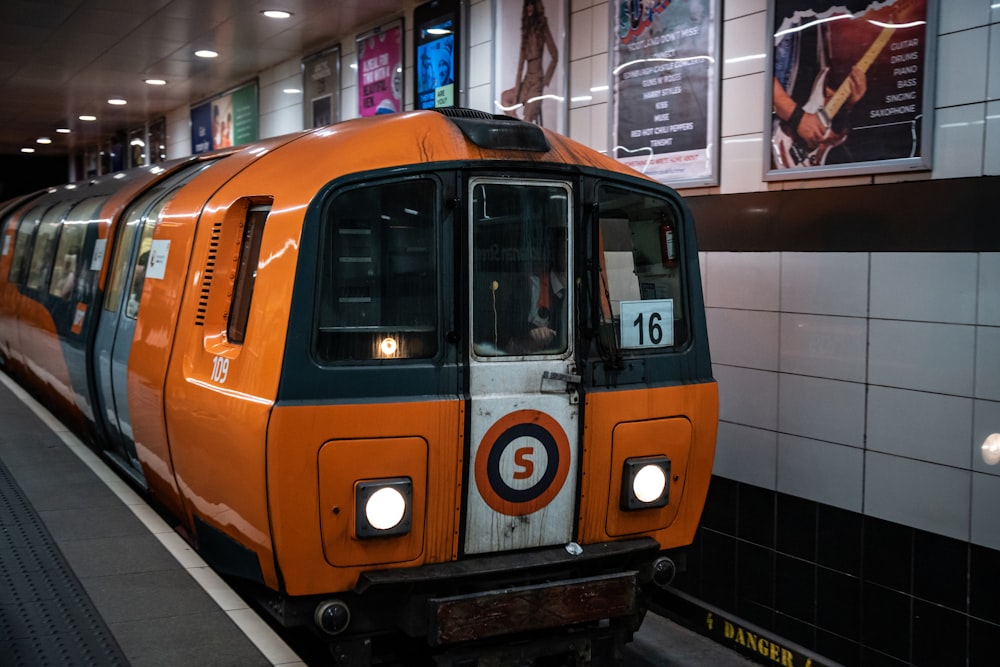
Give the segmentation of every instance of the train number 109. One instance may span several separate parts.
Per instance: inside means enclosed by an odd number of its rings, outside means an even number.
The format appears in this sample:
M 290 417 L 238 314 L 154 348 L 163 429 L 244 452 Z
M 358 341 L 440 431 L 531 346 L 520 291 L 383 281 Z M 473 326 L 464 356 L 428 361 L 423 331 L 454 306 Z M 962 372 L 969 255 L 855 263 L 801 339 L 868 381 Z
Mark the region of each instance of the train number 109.
M 213 368 L 211 378 L 212 381 L 223 385 L 227 380 L 230 361 L 227 357 L 215 356 L 213 359 Z
M 627 349 L 668 347 L 674 344 L 673 299 L 661 299 L 660 300 L 622 301 L 620 305 L 621 347 Z

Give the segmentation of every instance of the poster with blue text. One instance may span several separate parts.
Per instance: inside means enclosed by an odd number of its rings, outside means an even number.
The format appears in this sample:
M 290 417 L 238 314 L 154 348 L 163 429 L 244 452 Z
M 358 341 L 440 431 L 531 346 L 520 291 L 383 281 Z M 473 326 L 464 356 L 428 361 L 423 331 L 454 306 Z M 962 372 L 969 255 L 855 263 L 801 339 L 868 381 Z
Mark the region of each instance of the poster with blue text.
M 612 0 L 611 5 L 612 144 L 615 158 L 643 173 L 673 186 L 713 185 L 717 183 L 719 78 L 719 0 Z

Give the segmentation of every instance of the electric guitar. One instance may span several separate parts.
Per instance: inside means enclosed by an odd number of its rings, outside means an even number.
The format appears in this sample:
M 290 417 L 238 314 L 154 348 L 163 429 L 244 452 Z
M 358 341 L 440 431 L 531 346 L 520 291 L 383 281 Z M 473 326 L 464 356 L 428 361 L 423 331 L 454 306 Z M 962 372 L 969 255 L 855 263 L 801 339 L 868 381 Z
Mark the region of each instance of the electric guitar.
M 815 79 L 808 100 L 801 106 L 805 112 L 814 114 L 821 120 L 826 130 L 823 141 L 812 149 L 783 121 L 776 121 L 773 128 L 772 149 L 775 163 L 778 168 L 809 167 L 822 165 L 831 149 L 846 141 L 846 132 L 836 133 L 832 131 L 833 120 L 851 93 L 850 78 L 846 77 L 835 92 L 827 100 L 826 91 L 826 79 L 830 68 L 827 66 L 822 69 Z M 885 27 L 856 64 L 861 73 L 866 73 L 891 38 L 897 28 L 893 26 Z

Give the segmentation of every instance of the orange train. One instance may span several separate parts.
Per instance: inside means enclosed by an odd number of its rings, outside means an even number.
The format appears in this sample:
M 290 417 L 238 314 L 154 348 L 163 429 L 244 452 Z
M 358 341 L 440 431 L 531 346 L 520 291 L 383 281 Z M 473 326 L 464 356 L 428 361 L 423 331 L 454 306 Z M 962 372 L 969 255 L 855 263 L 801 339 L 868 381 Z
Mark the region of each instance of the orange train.
M 245 581 L 281 624 L 315 629 L 344 664 L 360 664 L 395 646 L 420 645 L 442 660 L 454 655 L 544 655 L 561 647 L 611 657 L 640 625 L 650 586 L 670 580 L 679 551 L 693 540 L 710 481 L 718 417 L 693 221 L 676 192 L 564 137 L 511 118 L 452 108 L 362 119 L 44 191 L 0 206 L 0 364 L 178 521 L 180 531 L 215 569 Z

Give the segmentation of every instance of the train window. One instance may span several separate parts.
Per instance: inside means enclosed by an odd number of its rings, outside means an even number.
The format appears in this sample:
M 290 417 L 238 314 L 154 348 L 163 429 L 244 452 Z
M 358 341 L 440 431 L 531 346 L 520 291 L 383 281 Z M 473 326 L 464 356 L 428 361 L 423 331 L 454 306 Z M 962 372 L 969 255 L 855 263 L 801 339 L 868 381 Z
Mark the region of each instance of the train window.
M 12 244 L 11 236 L 8 235 L 8 231 L 12 226 L 13 218 L 13 214 L 8 214 L 0 225 L 0 243 L 2 243 L 2 248 L 0 248 L 0 256 L 5 256 L 9 254 Z
M 183 185 L 213 164 L 214 160 L 196 162 L 188 165 L 157 184 L 138 199 L 124 212 L 118 225 L 110 267 L 111 274 L 105 291 L 104 310 L 117 313 L 127 280 L 130 261 L 136 249 L 133 245 L 141 223 L 148 217 L 155 222 L 163 208 Z M 136 281 L 133 277 L 129 296 L 135 295 Z M 138 285 L 140 296 L 143 282 L 141 275 Z M 142 250 L 148 251 L 151 244 L 151 240 Z M 158 201 L 159 205 L 154 212 L 150 210 Z M 138 308 L 137 298 L 132 307 Z M 143 273 L 145 269 L 145 264 L 141 264 Z
M 37 228 L 27 277 L 25 284 L 28 288 L 40 289 L 47 284 L 59 230 L 63 220 L 71 205 L 68 201 L 56 205 L 46 211 Z
M 561 355 L 567 351 L 571 322 L 569 305 L 571 301 L 568 261 L 568 227 L 571 216 L 569 187 L 562 183 L 505 180 L 499 182 L 477 181 L 472 186 L 471 210 L 472 240 L 472 332 L 474 353 L 480 357 L 520 357 L 524 355 Z
M 11 283 L 19 283 L 23 282 L 22 274 L 23 268 L 30 253 L 32 239 L 43 214 L 44 206 L 37 206 L 23 216 L 17 227 L 14 243 L 14 251 L 10 270 L 8 278 Z
M 84 268 L 83 247 L 88 224 L 92 222 L 104 201 L 105 197 L 91 197 L 75 205 L 67 215 L 58 241 L 49 289 L 51 296 L 68 299 L 74 296 L 79 285 L 83 282 L 80 278 Z
M 645 350 L 678 347 L 686 342 L 685 303 L 681 279 L 680 227 L 676 209 L 667 201 L 659 197 L 603 185 L 599 191 L 600 215 L 600 267 L 598 291 L 601 303 L 601 336 L 604 343 L 618 349 L 635 352 Z
M 137 316 L 146 274 L 152 242 L 153 233 L 168 199 L 162 197 L 144 216 L 139 237 L 138 257 L 134 268 L 130 285 L 128 298 L 126 302 L 125 315 L 134 320 Z
M 227 328 L 227 340 L 237 345 L 244 342 L 251 301 L 258 265 L 261 241 L 265 222 L 270 211 L 270 205 L 249 205 L 243 228 L 243 238 L 240 250 L 237 272 L 233 289 L 233 296 Z
M 437 351 L 437 278 L 435 232 L 438 196 L 436 182 L 428 178 L 363 186 L 341 192 L 329 205 L 322 244 L 322 261 L 318 299 L 318 326 L 314 354 L 321 363 L 348 360 L 376 360 L 432 357 Z
M 115 251 L 111 269 L 111 274 L 105 294 L 104 309 L 111 312 L 117 312 L 124 287 L 128 266 L 129 254 L 142 216 L 142 212 L 148 202 L 140 200 L 142 206 L 133 206 L 125 215 L 119 224 L 118 232 L 114 247 Z

